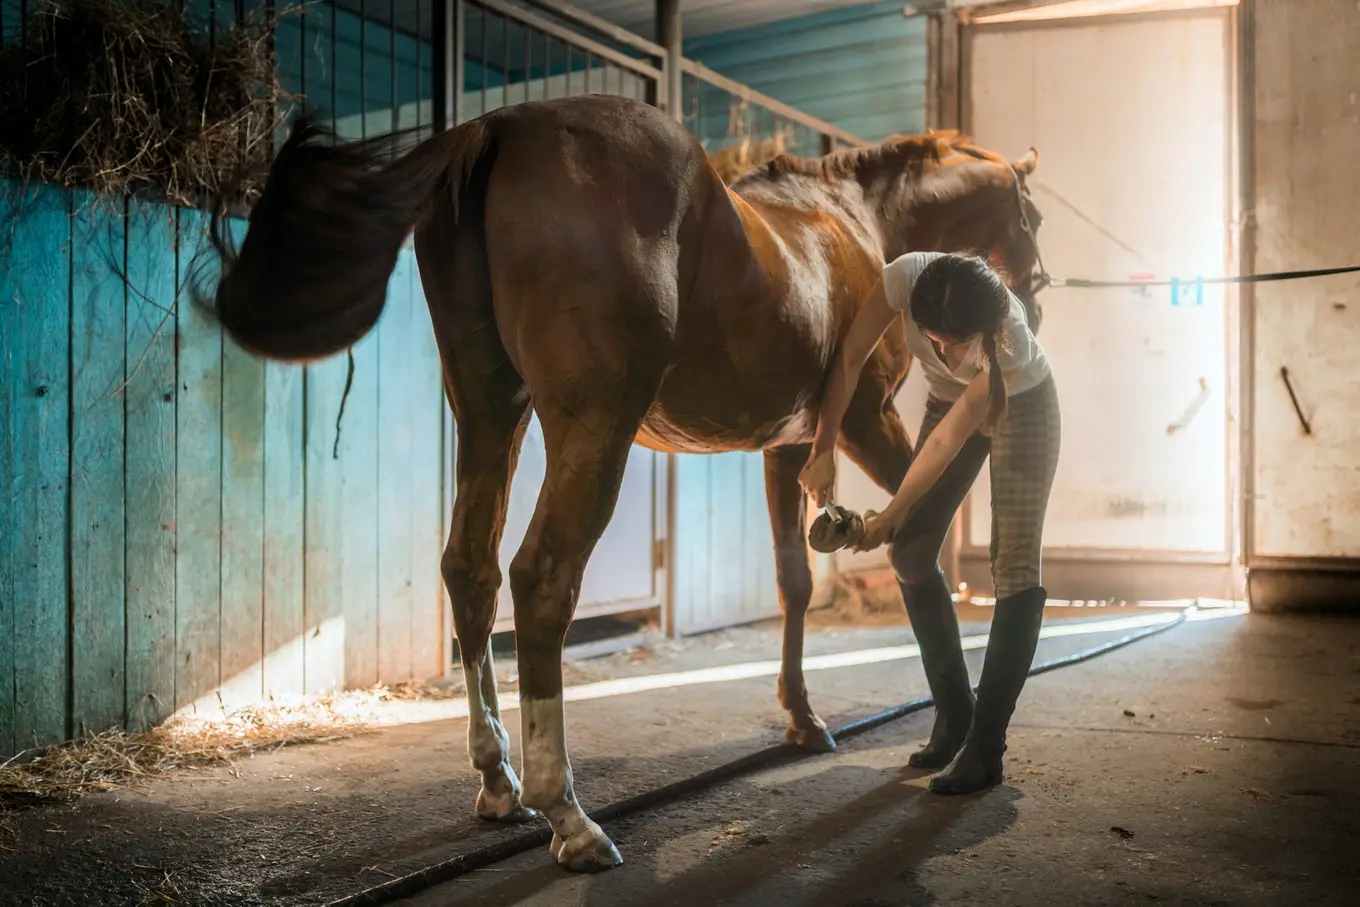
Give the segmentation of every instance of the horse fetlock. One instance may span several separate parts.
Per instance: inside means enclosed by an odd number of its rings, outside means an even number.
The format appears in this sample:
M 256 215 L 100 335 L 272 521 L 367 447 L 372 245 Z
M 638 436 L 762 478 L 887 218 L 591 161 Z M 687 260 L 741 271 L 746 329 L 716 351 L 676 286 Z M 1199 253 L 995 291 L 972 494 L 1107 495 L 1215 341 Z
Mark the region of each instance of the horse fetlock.
M 536 811 L 523 805 L 520 784 L 512 768 L 506 762 L 496 772 L 484 772 L 482 787 L 478 794 L 475 807 L 478 815 L 485 820 L 513 823 L 526 821 L 538 815 Z
M 473 767 L 485 775 L 499 772 L 502 768 L 514 776 L 508 761 L 510 753 L 510 742 L 509 735 L 502 722 L 493 716 L 487 714 L 481 727 L 469 725 L 469 753 Z
M 582 829 L 569 837 L 564 838 L 555 834 L 550 845 L 550 853 L 559 864 L 570 871 L 579 872 L 596 872 L 617 867 L 624 862 L 618 849 L 597 823 L 587 818 Z

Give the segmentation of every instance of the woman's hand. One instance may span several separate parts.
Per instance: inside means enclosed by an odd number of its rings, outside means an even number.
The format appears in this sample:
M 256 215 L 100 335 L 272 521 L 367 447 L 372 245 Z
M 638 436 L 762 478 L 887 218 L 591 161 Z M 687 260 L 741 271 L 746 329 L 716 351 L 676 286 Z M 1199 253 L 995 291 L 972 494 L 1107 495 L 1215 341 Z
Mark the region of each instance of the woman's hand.
M 825 506 L 829 498 L 835 482 L 836 475 L 835 450 L 822 453 L 813 452 L 800 473 L 799 482 L 807 492 L 814 498 L 815 504 L 818 508 Z
M 895 518 L 889 513 L 874 513 L 870 511 L 864 514 L 865 530 L 859 541 L 853 547 L 854 552 L 867 552 L 878 548 L 891 539 L 895 527 Z

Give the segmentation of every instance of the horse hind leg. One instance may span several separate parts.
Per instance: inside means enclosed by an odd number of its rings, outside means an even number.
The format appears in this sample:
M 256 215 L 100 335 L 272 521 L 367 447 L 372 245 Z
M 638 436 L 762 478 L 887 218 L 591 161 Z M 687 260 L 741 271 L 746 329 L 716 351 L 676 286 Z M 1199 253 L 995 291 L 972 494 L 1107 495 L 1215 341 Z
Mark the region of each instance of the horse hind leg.
M 536 404 L 545 437 L 547 472 L 538 504 L 521 547 L 510 566 L 519 662 L 525 804 L 544 813 L 554 834 L 550 851 L 559 864 L 572 871 L 593 871 L 618 866 L 623 860 L 612 841 L 578 804 L 567 748 L 561 658 L 564 638 L 574 612 L 588 558 L 613 515 L 630 448 L 660 379 L 630 380 L 619 406 L 581 411 L 576 407 L 553 408 Z
M 497 595 L 503 579 L 497 555 L 504 526 L 510 482 L 527 421 L 527 405 L 510 406 L 493 420 L 460 420 L 457 487 L 450 534 L 442 562 L 442 572 L 451 600 L 465 678 L 469 708 L 468 754 L 483 783 L 474 804 L 479 817 L 492 821 L 521 822 L 535 815 L 521 804 L 521 785 L 510 763 L 510 739 L 500 715 L 494 665 L 489 640 L 497 609 Z
M 778 681 L 779 701 L 788 714 L 790 723 L 784 738 L 807 752 L 833 752 L 836 745 L 823 720 L 816 715 L 810 704 L 802 667 L 806 615 L 812 596 L 813 582 L 806 539 L 806 495 L 798 481 L 798 475 L 810 452 L 810 445 L 772 449 L 765 453 L 766 492 L 774 542 L 776 577 L 783 617 L 783 635 L 781 669 Z
M 488 820 L 518 822 L 535 815 L 521 804 L 521 784 L 510 764 L 510 740 L 500 714 L 494 667 L 489 641 L 502 580 L 499 554 L 512 476 L 528 419 L 529 402 L 521 376 L 515 371 L 496 333 L 481 236 L 474 228 L 454 228 L 446 218 L 436 217 L 429 226 L 416 232 L 417 259 L 443 364 L 445 387 L 457 421 L 457 488 L 441 570 L 450 599 L 467 689 L 469 712 L 467 736 L 469 758 L 482 780 L 475 807 L 478 814 Z

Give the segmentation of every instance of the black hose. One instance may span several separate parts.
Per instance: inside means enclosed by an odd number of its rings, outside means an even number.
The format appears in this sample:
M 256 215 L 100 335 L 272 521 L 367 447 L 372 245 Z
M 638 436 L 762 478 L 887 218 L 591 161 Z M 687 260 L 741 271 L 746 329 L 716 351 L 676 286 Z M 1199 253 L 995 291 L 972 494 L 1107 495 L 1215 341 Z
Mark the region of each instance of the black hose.
M 549 828 L 538 827 L 432 865 L 349 896 L 330 902 L 326 907 L 355 907 L 386 904 L 418 893 L 550 843 L 552 835 Z M 738 776 L 769 768 L 804 754 L 796 746 L 785 743 L 766 748 L 692 776 L 605 806 L 591 813 L 593 820 L 603 823 L 661 806 Z M 1033 665 L 1028 674 L 1032 676 L 1087 661 L 1168 630 L 1184 622 L 1193 608 L 1188 608 L 1174 619 L 1095 647 Z M 839 743 L 930 707 L 934 703 L 932 697 L 923 697 L 849 723 L 832 732 L 833 739 Z

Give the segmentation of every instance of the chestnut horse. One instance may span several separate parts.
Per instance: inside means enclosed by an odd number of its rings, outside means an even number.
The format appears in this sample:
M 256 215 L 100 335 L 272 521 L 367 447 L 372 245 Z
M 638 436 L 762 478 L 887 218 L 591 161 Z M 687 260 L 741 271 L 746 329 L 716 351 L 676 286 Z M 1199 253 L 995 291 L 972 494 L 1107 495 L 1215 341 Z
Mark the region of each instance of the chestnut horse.
M 809 702 L 802 669 L 804 623 L 813 585 L 805 538 L 806 501 L 796 477 L 807 456 L 822 387 L 841 339 L 886 262 L 909 250 L 984 250 L 1005 267 L 1032 313 L 1037 213 L 1022 182 L 1037 162 L 1033 152 L 1014 164 L 951 133 L 931 133 L 807 161 L 784 156 L 726 187 L 694 137 L 672 118 L 643 102 L 588 95 L 500 108 L 395 155 L 396 135 L 344 143 L 302 118 L 275 159 L 238 254 L 219 243 L 225 271 L 210 308 L 237 344 L 262 356 L 301 362 L 345 350 L 377 323 L 400 248 L 411 231 L 457 427 L 457 490 L 442 571 L 452 602 L 469 695 L 468 753 L 482 780 L 475 810 L 487 819 L 522 820 L 542 811 L 555 833 L 551 852 L 567 869 L 591 870 L 620 864 L 619 851 L 577 803 L 567 749 L 560 654 L 590 554 L 610 521 L 631 444 L 668 452 L 763 451 L 785 633 L 778 696 L 789 717 L 788 739 L 809 751 L 830 751 L 835 744 Z M 520 678 L 523 783 L 513 773 L 488 642 L 502 577 L 497 557 L 512 475 L 531 409 L 542 423 L 548 468 L 531 522 L 510 567 Z M 890 330 L 866 368 L 844 422 L 842 448 L 884 490 L 897 488 L 913 452 L 893 402 L 911 364 L 901 323 Z

